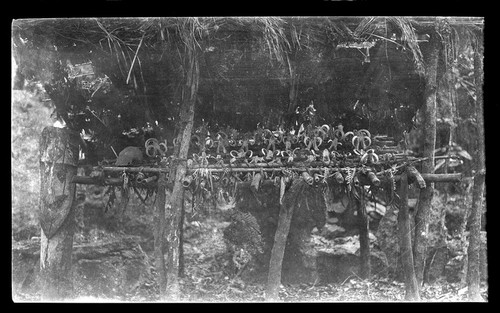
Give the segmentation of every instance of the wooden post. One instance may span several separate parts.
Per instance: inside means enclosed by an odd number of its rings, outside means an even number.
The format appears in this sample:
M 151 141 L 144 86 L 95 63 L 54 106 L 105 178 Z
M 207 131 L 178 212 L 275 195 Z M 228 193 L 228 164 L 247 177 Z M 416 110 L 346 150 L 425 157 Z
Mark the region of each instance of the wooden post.
M 67 129 L 51 127 L 47 127 L 42 131 L 40 143 L 40 165 L 41 183 L 39 220 L 41 228 L 40 266 L 42 300 L 61 300 L 72 295 L 72 282 L 70 274 L 71 269 L 74 227 L 74 211 L 73 206 L 76 188 L 76 184 L 70 182 L 77 173 L 78 153 L 78 135 Z
M 158 276 L 158 285 L 160 289 L 160 298 L 163 299 L 166 295 L 166 285 L 167 283 L 166 278 L 164 254 L 165 252 L 164 245 L 165 247 L 165 236 L 166 222 L 165 217 L 166 195 L 166 176 L 164 172 L 159 174 L 155 217 L 154 242 L 155 263 L 156 269 Z
M 399 245 L 400 249 L 400 257 L 404 273 L 406 290 L 405 299 L 411 301 L 418 301 L 420 300 L 418 284 L 415 275 L 414 266 L 411 243 L 411 229 L 408 205 L 408 179 L 406 171 L 401 175 L 400 184 L 400 190 L 399 195 L 400 199 L 400 203 L 398 215 L 398 232 L 400 243 Z
M 480 291 L 480 261 L 481 239 L 480 235 L 482 210 L 483 206 L 483 199 L 485 184 L 485 150 L 484 127 L 483 104 L 483 47 L 478 47 L 475 52 L 474 65 L 477 90 L 476 93 L 476 112 L 478 144 L 474 168 L 475 172 L 474 179 L 472 206 L 470 216 L 470 230 L 468 252 L 468 267 L 467 274 L 468 298 L 472 301 L 483 301 Z
M 183 190 L 183 200 L 181 206 L 181 215 L 179 229 L 180 233 L 179 238 L 179 277 L 184 277 L 185 275 L 185 270 L 184 249 L 184 232 L 185 210 L 185 200 L 184 202 L 185 194 L 185 190 Z
M 271 252 L 271 256 L 266 291 L 266 301 L 276 301 L 279 299 L 278 295 L 279 287 L 281 283 L 281 278 L 282 262 L 286 245 L 287 238 L 289 231 L 294 209 L 298 202 L 298 198 L 302 195 L 304 187 L 306 183 L 303 179 L 299 178 L 293 181 L 289 191 L 285 193 L 280 209 L 277 228 L 275 234 L 273 247 Z
M 186 62 L 183 66 L 186 79 L 185 83 L 182 89 L 182 102 L 180 110 L 179 132 L 177 139 L 179 143 L 179 149 L 174 160 L 178 162 L 175 168 L 175 174 L 170 177 L 173 179 L 173 188 L 171 196 L 171 209 L 166 213 L 167 225 L 167 269 L 166 273 L 167 279 L 167 293 L 170 300 L 178 300 L 180 297 L 180 288 L 178 278 L 179 273 L 180 243 L 180 230 L 184 190 L 182 182 L 187 172 L 187 159 L 193 125 L 195 105 L 198 90 L 199 76 L 199 60 L 197 44 L 195 38 L 196 34 L 194 29 L 195 25 L 193 20 L 188 20 L 181 32 L 182 39 L 185 45 L 185 58 Z
M 423 125 L 423 156 L 429 159 L 422 161 L 422 174 L 433 173 L 435 164 L 434 156 L 434 152 L 436 140 L 436 106 L 437 84 L 437 71 L 440 46 L 439 38 L 437 32 L 433 32 L 429 41 L 430 49 L 427 61 L 425 78 L 426 82 L 425 91 L 425 103 L 423 109 L 424 124 Z M 413 250 L 414 255 L 416 276 L 420 286 L 423 281 L 423 273 L 425 265 L 426 252 L 427 248 L 428 218 L 434 190 L 434 183 L 429 183 L 420 191 L 417 211 L 415 215 L 415 234 Z
M 371 279 L 371 271 L 370 250 L 369 233 L 369 229 L 368 218 L 366 210 L 366 205 L 364 199 L 364 187 L 361 186 L 359 191 L 360 193 L 360 200 L 356 202 L 357 211 L 359 227 L 360 256 L 360 277 L 363 279 Z

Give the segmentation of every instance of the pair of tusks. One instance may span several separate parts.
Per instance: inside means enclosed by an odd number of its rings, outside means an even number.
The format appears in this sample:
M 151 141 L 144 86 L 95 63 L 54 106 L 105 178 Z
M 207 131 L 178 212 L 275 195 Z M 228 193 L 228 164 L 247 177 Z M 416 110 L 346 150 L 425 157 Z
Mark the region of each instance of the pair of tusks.
M 311 147 L 314 147 L 315 150 L 319 150 L 319 148 L 323 142 L 323 139 L 320 137 L 315 137 L 313 138 L 307 137 L 304 138 L 304 143 L 307 147 L 307 149 L 311 149 Z M 319 140 L 319 145 L 318 143 Z
M 146 153 L 149 157 L 153 157 L 158 154 L 159 155 L 165 155 L 168 149 L 167 146 L 167 140 L 163 140 L 165 141 L 160 143 L 156 138 L 149 138 L 145 143 L 145 149 Z
M 377 163 L 379 162 L 379 158 L 378 156 L 373 149 L 369 149 L 361 158 L 361 163 Z
M 230 155 L 234 158 L 241 158 L 246 157 L 251 158 L 253 156 L 253 152 L 250 150 L 246 151 L 240 150 L 241 151 L 232 150 L 231 152 L 230 150 Z M 247 154 L 249 153 L 250 155 Z

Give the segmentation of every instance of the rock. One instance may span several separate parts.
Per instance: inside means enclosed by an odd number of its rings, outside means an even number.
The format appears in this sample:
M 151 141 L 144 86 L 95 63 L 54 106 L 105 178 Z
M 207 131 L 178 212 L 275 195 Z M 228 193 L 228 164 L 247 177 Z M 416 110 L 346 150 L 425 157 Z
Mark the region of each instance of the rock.
M 448 282 L 459 282 L 465 277 L 464 275 L 466 272 L 464 267 L 464 263 L 466 256 L 464 259 L 464 255 L 458 255 L 448 260 L 446 264 L 444 273 Z
M 326 238 L 331 239 L 332 239 L 341 235 L 345 233 L 345 229 L 342 227 L 335 224 L 324 224 L 326 225 L 322 228 L 321 235 Z
M 337 238 L 333 240 L 329 240 L 319 236 L 312 236 L 305 253 L 310 261 L 306 264 L 316 273 L 316 276 L 321 283 L 341 283 L 350 276 L 359 274 L 360 257 L 359 244 L 359 236 L 353 236 Z M 372 235 L 370 236 L 371 248 L 371 256 L 372 274 L 383 277 L 387 275 L 387 259 L 384 253 L 377 248 L 375 244 L 376 238 Z
M 322 191 L 318 188 L 311 187 L 306 189 L 298 202 L 293 215 L 282 264 L 282 283 L 313 283 L 319 280 L 327 282 L 338 280 L 329 274 L 335 266 L 334 276 L 346 277 L 358 272 L 359 260 L 358 218 L 354 215 L 355 209 L 355 202 L 348 199 L 341 201 L 331 201 L 327 209 Z M 247 267 L 241 275 L 242 280 L 255 283 L 266 283 L 270 257 L 276 229 L 279 211 L 279 193 L 277 188 L 270 186 L 263 186 L 259 192 L 253 194 L 248 187 L 245 191 L 242 187 L 237 191 L 235 210 L 251 213 L 258 223 L 264 242 L 263 253 L 253 255 L 252 265 Z M 386 275 L 388 263 L 384 253 L 378 249 L 375 243 L 377 238 L 370 232 L 372 267 L 373 274 Z
M 307 186 L 295 208 L 284 254 L 282 266 L 282 283 L 314 282 L 316 278 L 314 273 L 307 264 L 309 261 L 303 251 L 305 243 L 310 236 L 313 228 L 322 229 L 326 221 L 326 209 L 321 189 Z M 246 187 L 238 188 L 236 195 L 236 205 L 234 209 L 246 213 L 250 213 L 256 220 L 259 226 L 264 243 L 263 252 L 254 255 L 251 266 L 247 267 L 240 277 L 248 282 L 265 283 L 267 279 L 269 262 L 280 209 L 279 200 L 279 188 L 274 186 L 267 186 L 263 185 L 258 192 L 252 192 Z
M 327 217 L 326 223 L 329 224 L 335 224 L 339 222 L 339 219 L 336 217 L 329 217 L 328 219 Z
M 443 274 L 448 282 L 465 282 L 467 273 L 467 245 L 465 245 L 460 253 L 450 253 L 452 256 L 447 262 L 445 266 Z M 488 281 L 487 248 L 487 234 L 485 231 L 481 231 L 481 240 L 480 263 L 480 273 L 482 281 Z
M 141 248 L 139 238 L 134 236 L 129 236 L 109 240 L 89 243 L 75 244 L 73 248 L 73 263 L 71 273 L 73 281 L 74 295 L 79 296 L 87 296 L 113 298 L 124 295 L 148 280 L 152 279 L 148 257 Z M 33 294 L 39 292 L 39 256 L 40 242 L 25 241 L 13 244 L 12 272 L 13 276 L 13 295 L 24 293 Z
M 25 240 L 12 243 L 12 291 L 13 296 L 19 292 L 28 292 L 33 284 L 34 285 L 36 277 L 35 272 L 38 272 L 39 268 L 39 254 L 40 244 L 41 243 L 29 240 Z
M 449 255 L 448 250 L 446 246 L 442 247 L 430 248 L 426 260 L 426 266 L 424 270 L 424 283 L 432 283 L 441 278 L 444 273 L 447 261 L 448 263 Z
M 377 243 L 381 250 L 386 256 L 389 268 L 389 274 L 395 276 L 401 274 L 400 268 L 399 257 L 399 242 L 397 226 L 397 218 L 398 210 L 392 205 L 387 208 L 387 210 L 385 214 L 380 221 L 375 235 L 377 239 Z
M 386 206 L 385 206 L 380 203 L 376 203 L 372 201 L 367 201 L 366 204 L 366 210 L 369 215 L 372 212 L 376 212 L 378 215 L 383 216 L 384 216 L 387 210 Z

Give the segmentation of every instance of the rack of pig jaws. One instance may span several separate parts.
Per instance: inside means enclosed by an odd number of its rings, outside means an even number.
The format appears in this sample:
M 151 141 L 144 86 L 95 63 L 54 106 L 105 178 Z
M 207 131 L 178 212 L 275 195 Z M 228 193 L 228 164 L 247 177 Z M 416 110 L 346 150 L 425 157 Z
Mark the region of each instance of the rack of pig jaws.
M 102 164 L 93 168 L 91 176 L 75 176 L 73 183 L 119 186 L 155 189 L 159 173 L 166 173 L 167 179 L 178 162 L 186 162 L 187 170 L 182 182 L 183 186 L 192 190 L 213 190 L 219 187 L 225 188 L 240 183 L 247 183 L 258 188 L 262 183 L 280 186 L 282 179 L 285 184 L 298 177 L 303 178 L 309 185 L 317 186 L 334 183 L 346 186 L 349 190 L 351 185 L 366 185 L 379 186 L 382 180 L 392 182 L 398 179 L 400 172 L 406 170 L 420 188 L 425 188 L 425 181 L 444 182 L 461 181 L 462 174 L 420 174 L 413 165 L 425 159 L 412 156 L 407 153 L 404 141 L 397 142 L 391 137 L 384 135 L 373 135 L 366 129 L 344 131 L 342 125 L 324 125 L 319 126 L 303 125 L 297 130 L 272 130 L 260 128 L 250 133 L 242 133 L 230 128 L 211 132 L 204 126 L 196 129 L 191 137 L 188 159 L 177 159 L 167 153 L 178 143 L 174 142 L 169 146 L 166 140 L 151 138 L 141 148 L 145 155 L 139 162 L 131 165 Z M 438 158 L 452 158 L 449 156 L 443 156 Z

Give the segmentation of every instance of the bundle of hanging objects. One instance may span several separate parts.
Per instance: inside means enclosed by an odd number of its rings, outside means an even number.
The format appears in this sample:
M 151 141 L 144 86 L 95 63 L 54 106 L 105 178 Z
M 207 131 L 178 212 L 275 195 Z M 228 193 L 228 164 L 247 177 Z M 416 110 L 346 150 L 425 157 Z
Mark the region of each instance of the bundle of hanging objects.
M 121 152 L 114 166 L 99 166 L 96 176 L 102 184 L 120 186 L 125 189 L 131 187 L 154 190 L 160 173 L 165 173 L 167 178 L 179 161 L 187 161 L 187 173 L 182 182 L 183 186 L 198 195 L 209 194 L 216 197 L 228 199 L 234 195 L 238 183 L 248 183 L 254 191 L 258 191 L 263 184 L 273 184 L 281 189 L 280 194 L 284 192 L 294 178 L 303 178 L 310 186 L 341 185 L 349 192 L 353 186 L 367 186 L 380 187 L 382 181 L 390 186 L 395 186 L 394 179 L 400 172 L 411 166 L 411 172 L 421 188 L 425 181 L 412 164 L 424 160 L 408 155 L 405 141 L 395 142 L 394 138 L 383 135 L 373 135 L 366 129 L 344 131 L 343 125 L 327 125 L 315 126 L 309 125 L 301 125 L 298 130 L 285 130 L 281 128 L 274 130 L 259 127 L 254 132 L 241 133 L 234 129 L 229 128 L 210 132 L 205 124 L 194 131 L 190 143 L 189 156 L 187 160 L 177 160 L 167 152 L 174 148 L 165 141 L 154 138 L 147 139 L 144 146 L 145 156 L 140 155 L 139 150 L 128 147 Z M 390 190 L 395 187 L 385 187 Z M 177 144 L 174 139 L 173 146 Z
M 191 138 L 191 157 L 188 161 L 189 174 L 182 183 L 186 188 L 197 182 L 209 186 L 215 181 L 226 183 L 232 180 L 252 182 L 254 186 L 258 180 L 271 180 L 278 184 L 278 178 L 284 177 L 287 181 L 294 177 L 302 177 L 310 185 L 325 183 L 327 179 L 332 178 L 338 182 L 350 181 L 349 176 L 355 177 L 356 172 L 363 173 L 374 185 L 379 183 L 376 173 L 392 171 L 399 163 L 408 161 L 408 156 L 393 139 L 387 136 L 373 136 L 365 129 L 344 132 L 343 125 L 333 126 L 327 124 L 315 127 L 310 124 L 305 127 L 302 124 L 298 130 L 286 130 L 282 129 L 272 130 L 260 128 L 250 133 L 240 133 L 232 128 L 210 133 L 204 126 L 197 129 Z

